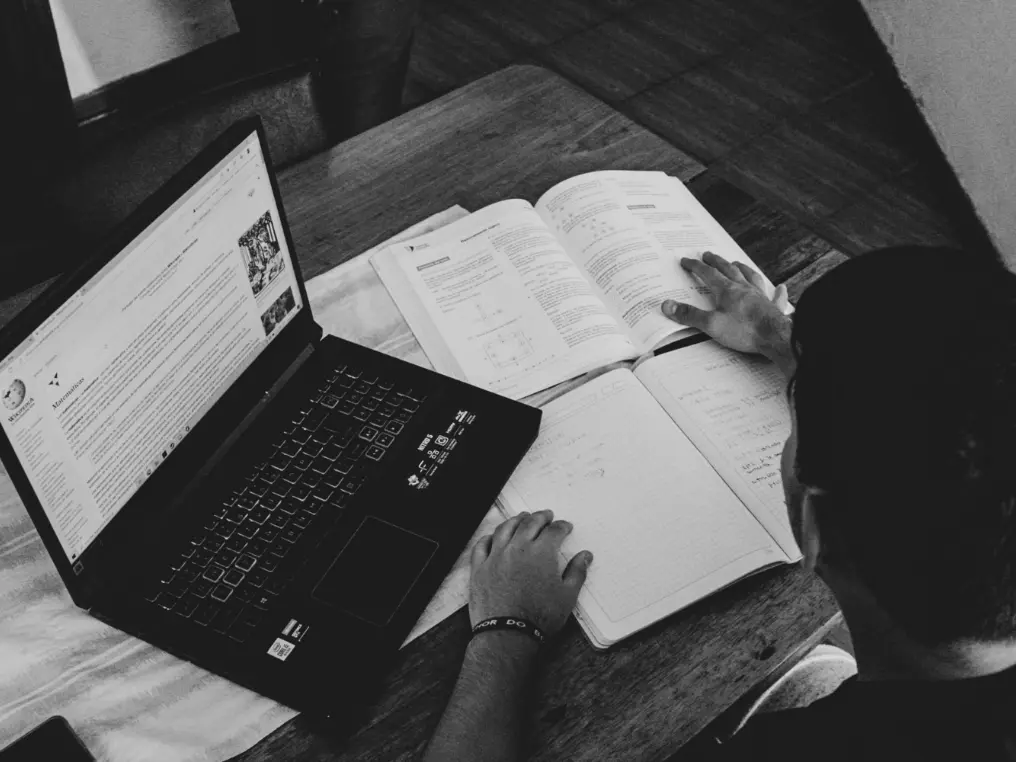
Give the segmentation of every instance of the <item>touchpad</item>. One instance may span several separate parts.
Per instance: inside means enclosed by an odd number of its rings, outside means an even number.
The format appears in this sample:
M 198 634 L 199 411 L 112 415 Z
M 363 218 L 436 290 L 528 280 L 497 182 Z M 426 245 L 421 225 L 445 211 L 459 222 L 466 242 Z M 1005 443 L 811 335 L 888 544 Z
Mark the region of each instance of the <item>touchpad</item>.
M 369 515 L 362 523 L 312 592 L 313 597 L 378 626 L 387 625 L 438 548 L 437 543 Z

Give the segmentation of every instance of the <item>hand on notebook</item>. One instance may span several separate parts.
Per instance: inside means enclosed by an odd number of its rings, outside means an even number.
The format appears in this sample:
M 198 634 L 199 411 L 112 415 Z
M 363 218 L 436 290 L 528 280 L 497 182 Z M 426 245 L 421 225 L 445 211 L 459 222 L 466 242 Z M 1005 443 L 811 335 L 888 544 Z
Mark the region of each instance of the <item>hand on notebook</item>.
M 681 259 L 681 266 L 696 276 L 711 290 L 715 306 L 714 310 L 704 310 L 668 299 L 662 306 L 664 314 L 675 321 L 701 330 L 726 347 L 739 351 L 769 355 L 773 341 L 788 341 L 790 318 L 783 314 L 788 304 L 786 286 L 778 286 L 771 297 L 767 294 L 764 281 L 758 272 L 740 262 L 732 263 L 711 252 L 705 252 L 701 261 L 687 257 Z
M 559 631 L 574 607 L 592 558 L 589 551 L 579 552 L 571 559 L 562 574 L 559 565 L 560 546 L 573 527 L 568 521 L 553 521 L 553 513 L 548 510 L 532 514 L 522 513 L 502 523 L 492 534 L 480 539 L 472 549 L 469 606 L 471 626 L 489 617 L 516 616 L 530 621 L 550 636 Z

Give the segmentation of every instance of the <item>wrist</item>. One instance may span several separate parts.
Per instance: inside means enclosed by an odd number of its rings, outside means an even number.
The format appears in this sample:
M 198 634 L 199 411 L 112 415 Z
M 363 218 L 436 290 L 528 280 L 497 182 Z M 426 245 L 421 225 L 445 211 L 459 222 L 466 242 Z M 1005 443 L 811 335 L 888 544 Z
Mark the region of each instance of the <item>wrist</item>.
M 471 638 L 467 646 L 467 654 L 479 657 L 495 657 L 515 663 L 526 663 L 535 662 L 540 650 L 540 643 L 526 633 L 507 630 L 491 630 L 479 633 Z
M 767 318 L 760 323 L 757 333 L 757 347 L 759 352 L 779 367 L 788 379 L 793 375 L 796 365 L 791 348 L 792 320 L 790 316 L 780 315 Z

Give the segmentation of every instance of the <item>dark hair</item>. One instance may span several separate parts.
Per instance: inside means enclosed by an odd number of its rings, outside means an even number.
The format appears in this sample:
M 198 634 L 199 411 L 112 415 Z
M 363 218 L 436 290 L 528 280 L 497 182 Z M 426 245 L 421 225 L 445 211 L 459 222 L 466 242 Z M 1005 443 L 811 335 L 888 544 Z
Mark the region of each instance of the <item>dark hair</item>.
M 846 262 L 820 279 L 801 296 L 794 319 L 791 344 L 798 366 L 791 386 L 798 433 L 796 468 L 799 481 L 827 490 L 831 498 L 816 511 L 824 545 L 847 558 L 874 596 L 899 626 L 920 642 L 936 644 L 968 639 L 998 640 L 1016 637 L 1016 275 L 992 257 L 942 248 L 902 247 L 871 252 Z

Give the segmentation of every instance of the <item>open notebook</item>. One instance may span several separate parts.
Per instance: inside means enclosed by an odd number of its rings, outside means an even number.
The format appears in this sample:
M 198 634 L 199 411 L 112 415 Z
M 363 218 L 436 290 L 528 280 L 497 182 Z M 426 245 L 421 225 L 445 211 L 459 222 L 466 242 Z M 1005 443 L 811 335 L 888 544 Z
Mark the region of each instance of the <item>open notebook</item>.
M 498 500 L 505 516 L 548 508 L 575 525 L 562 547 L 561 568 L 579 550 L 590 549 L 595 557 L 574 614 L 595 648 L 602 649 L 757 571 L 802 558 L 788 524 L 780 471 L 780 456 L 791 425 L 784 380 L 774 364 L 724 349 L 710 340 L 647 359 L 632 371 L 625 368 L 607 372 L 546 405 L 540 435 Z

